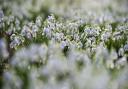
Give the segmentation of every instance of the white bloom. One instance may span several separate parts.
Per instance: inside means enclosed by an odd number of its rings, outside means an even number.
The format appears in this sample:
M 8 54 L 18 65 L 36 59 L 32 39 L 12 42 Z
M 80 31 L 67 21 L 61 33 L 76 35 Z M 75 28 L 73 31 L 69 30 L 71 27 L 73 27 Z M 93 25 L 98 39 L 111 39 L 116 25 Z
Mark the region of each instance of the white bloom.
M 123 25 L 120 25 L 122 26 L 118 25 L 116 29 L 118 32 L 118 30 L 122 32 L 124 32 L 128 30 L 128 26 L 126 25 L 127 26 Z
M 29 27 L 25 25 L 24 27 L 23 25 L 23 28 L 21 32 L 21 35 L 26 36 L 30 29 Z
M 33 22 L 29 22 L 27 25 L 29 25 L 27 26 L 31 28 L 34 24 Z
M 42 35 L 43 34 L 45 34 L 47 37 L 51 38 L 52 34 L 52 32 L 50 28 L 48 28 L 44 27 Z
M 38 27 L 41 27 L 42 22 L 41 24 L 42 21 L 42 18 L 39 16 L 37 17 L 35 22 Z
M 15 35 L 16 34 L 12 34 L 10 38 L 11 40 L 10 46 L 11 48 L 15 48 L 15 47 L 20 45 L 20 44 L 24 42 L 24 41 L 23 37 Z
M 37 35 L 37 33 L 39 29 L 37 26 L 38 25 L 33 25 L 32 28 L 32 32 L 31 33 L 33 37 L 36 37 Z
M 110 36 L 111 38 L 111 33 L 110 32 L 106 32 L 101 35 L 101 40 L 105 41 L 109 40 Z
M 118 54 L 120 56 L 124 56 L 124 49 L 122 48 L 120 48 Z
M 0 56 L 4 58 L 7 58 L 9 55 L 6 45 L 6 43 L 4 39 L 0 39 Z M 0 57 L 0 59 L 1 59 L 1 58 Z
M 79 41 L 80 39 L 78 34 L 74 34 L 73 38 L 74 36 L 74 40 Z
M 38 30 L 38 29 L 37 25 L 32 25 L 32 30 L 33 32 L 37 32 Z
M 48 21 L 51 22 L 55 20 L 55 19 L 54 15 L 50 15 L 49 17 L 48 15 Z
M 110 32 L 112 31 L 112 26 L 110 24 L 106 24 L 105 27 L 105 29 L 103 30 Z
M 31 27 L 25 25 L 22 30 L 21 33 L 21 35 L 27 37 L 28 39 L 32 39 L 32 37 L 36 37 L 36 34 L 38 30 L 38 27 L 35 25 L 29 24 L 29 25 L 33 26 Z
M 127 43 L 124 47 L 124 51 L 127 52 L 128 50 L 128 45 Z
M 62 41 L 61 43 L 61 47 L 63 50 L 66 45 L 67 47 L 67 42 L 66 41 Z
M 87 37 L 90 37 L 99 35 L 99 31 L 97 29 L 93 28 L 87 28 L 89 27 L 85 28 L 84 32 L 87 34 Z
M 62 33 L 57 33 L 56 31 L 55 35 L 55 39 L 58 41 L 62 41 L 60 40 L 64 39 L 64 34 Z

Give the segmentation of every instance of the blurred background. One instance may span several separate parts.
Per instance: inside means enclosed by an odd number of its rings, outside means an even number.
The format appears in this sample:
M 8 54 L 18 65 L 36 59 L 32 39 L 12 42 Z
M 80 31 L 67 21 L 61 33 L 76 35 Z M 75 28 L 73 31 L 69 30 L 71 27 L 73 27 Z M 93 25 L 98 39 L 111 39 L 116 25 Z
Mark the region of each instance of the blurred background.
M 19 17 L 20 18 L 25 18 L 29 19 L 35 17 L 36 15 L 40 15 L 44 16 L 44 19 L 48 15 L 52 13 L 57 15 L 62 16 L 66 18 L 73 18 L 86 17 L 87 14 L 89 14 L 93 13 L 97 15 L 106 14 L 111 14 L 111 13 L 115 14 L 119 13 L 121 15 L 126 15 L 126 14 L 128 11 L 128 0 L 0 0 L 0 9 L 2 9 L 6 15 L 10 15 L 11 14 Z

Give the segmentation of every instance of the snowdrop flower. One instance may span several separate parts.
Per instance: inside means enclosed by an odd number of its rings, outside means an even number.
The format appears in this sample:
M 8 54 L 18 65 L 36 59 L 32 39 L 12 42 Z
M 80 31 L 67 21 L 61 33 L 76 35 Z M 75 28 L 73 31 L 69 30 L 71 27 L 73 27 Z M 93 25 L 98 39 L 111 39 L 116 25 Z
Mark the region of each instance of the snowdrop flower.
M 120 40 L 122 37 L 121 32 L 114 32 L 113 35 L 113 40 Z
M 55 33 L 55 38 L 57 41 L 61 41 L 64 37 L 64 34 L 62 33 Z
M 6 32 L 6 34 L 10 35 L 16 32 L 16 28 L 15 28 L 14 24 L 11 23 L 8 28 Z
M 0 56 L 3 58 L 7 58 L 9 55 L 7 48 L 6 43 L 4 39 L 0 39 Z M 1 58 L 0 57 L 0 59 L 1 59 Z
M 103 30 L 110 32 L 112 31 L 112 26 L 110 24 L 106 24 L 105 27 L 105 29 Z
M 23 28 L 21 32 L 21 35 L 26 36 L 29 31 L 30 28 L 29 27 L 25 25 L 24 27 L 23 25 Z
M 57 21 L 55 25 L 57 30 L 60 30 L 61 28 L 61 30 L 65 28 L 63 27 L 65 27 L 63 23 L 58 22 Z
M 39 28 L 38 29 L 37 25 L 33 25 L 32 28 L 32 33 L 33 37 L 36 37 L 36 33 L 38 32 Z
M 67 42 L 66 41 L 62 41 L 61 44 L 61 48 L 63 49 L 67 46 Z
M 20 24 L 20 22 L 18 18 L 16 18 L 15 22 L 16 26 L 19 26 Z
M 111 33 L 110 32 L 106 32 L 101 35 L 101 39 L 102 41 L 106 41 L 109 40 L 110 36 L 111 38 Z
M 20 45 L 20 44 L 24 42 L 24 41 L 23 37 L 19 36 L 17 36 L 14 34 L 12 34 L 10 38 L 11 40 L 10 46 L 11 48 L 15 48 L 15 47 Z
M 124 45 L 124 51 L 127 52 L 128 50 L 128 44 Z
M 47 37 L 51 38 L 52 34 L 52 32 L 50 28 L 47 28 L 45 27 L 44 26 L 42 35 L 46 35 Z
M 72 29 L 77 29 L 78 25 L 78 24 L 74 22 L 70 22 L 69 24 L 69 28 Z
M 74 36 L 73 34 L 74 40 L 79 41 L 80 39 L 78 34 L 74 34 Z
M 50 15 L 50 17 L 49 15 L 47 20 L 50 22 L 54 21 L 55 19 L 54 15 Z
M 30 28 L 35 24 L 32 22 L 30 22 L 26 25 Z
M 24 27 L 23 25 L 23 28 L 21 32 L 21 35 L 27 37 L 28 39 L 32 39 L 32 37 L 36 37 L 36 34 L 38 30 L 38 27 L 35 25 L 29 23 L 29 26 L 25 25 Z M 31 26 L 33 27 L 28 27 Z
M 45 23 L 46 27 L 52 29 L 50 30 L 55 30 L 56 26 L 56 23 L 54 15 L 50 15 L 52 16 L 48 16 L 48 18 L 47 18 Z
M 2 10 L 0 10 L 0 28 L 3 27 L 4 23 L 3 21 L 4 19 L 4 14 Z
M 95 30 L 97 29 L 89 28 L 85 28 L 84 32 L 87 34 L 87 37 L 97 36 L 99 33 Z
M 36 19 L 35 24 L 39 27 L 41 27 L 42 23 L 41 24 L 42 20 L 42 19 L 39 15 Z
M 18 31 L 21 30 L 20 23 L 19 19 L 17 17 L 15 21 L 16 28 Z
M 67 29 L 67 33 L 71 34 L 72 35 L 73 35 L 78 32 L 77 27 L 78 29 L 78 24 L 74 22 L 68 22 L 67 25 L 68 23 L 67 27 L 68 31 Z
M 121 58 L 122 57 L 124 56 L 124 49 L 122 48 L 120 48 L 118 54 Z
M 124 32 L 128 30 L 128 26 L 124 24 L 125 25 L 118 25 L 116 29 L 118 31 Z

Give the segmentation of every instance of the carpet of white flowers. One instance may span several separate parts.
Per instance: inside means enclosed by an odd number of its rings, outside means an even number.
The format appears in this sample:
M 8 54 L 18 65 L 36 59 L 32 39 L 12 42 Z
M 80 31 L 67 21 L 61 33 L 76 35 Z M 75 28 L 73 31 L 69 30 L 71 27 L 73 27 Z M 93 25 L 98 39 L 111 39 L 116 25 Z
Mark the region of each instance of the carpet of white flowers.
M 128 0 L 0 0 L 0 89 L 128 89 Z

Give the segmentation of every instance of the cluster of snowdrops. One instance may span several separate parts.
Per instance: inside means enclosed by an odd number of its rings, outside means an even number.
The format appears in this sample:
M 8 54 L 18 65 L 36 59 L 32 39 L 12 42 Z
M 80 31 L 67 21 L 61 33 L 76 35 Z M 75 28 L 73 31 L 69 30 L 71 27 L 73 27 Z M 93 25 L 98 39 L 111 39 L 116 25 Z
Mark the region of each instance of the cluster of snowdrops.
M 25 9 L 24 3 L 19 5 L 19 9 L 16 3 L 21 3 L 19 0 L 15 1 L 16 0 L 9 1 L 15 5 L 11 7 L 8 1 L 8 0 L 2 2 L 0 13 L 0 75 L 0 87 L 3 89 L 128 89 L 128 69 L 127 71 L 128 65 L 128 20 L 126 11 L 118 11 L 112 12 L 115 8 L 106 6 L 103 12 L 103 8 L 98 12 L 85 10 L 84 8 L 77 9 L 73 10 L 76 4 L 71 5 L 65 14 L 63 9 L 65 4 L 61 6 L 63 6 L 60 11 L 55 11 L 57 6 L 53 4 L 50 9 L 50 5 L 42 7 L 44 9 L 38 10 L 39 2 L 34 10 L 32 6 L 28 5 L 29 9 L 31 8 L 33 11 Z M 47 5 L 49 0 L 40 0 Z M 15 12 L 20 9 L 19 13 L 15 14 Z M 55 1 L 60 3 L 62 2 L 58 0 L 53 0 Z M 30 4 L 31 0 L 25 2 Z M 32 0 L 32 1 L 38 2 L 38 0 Z M 72 12 L 72 14 L 67 14 L 68 12 Z M 74 0 L 74 2 L 79 2 L 76 0 Z M 4 10 L 5 7 L 8 10 Z M 63 4 L 65 2 L 62 0 Z M 66 0 L 66 2 L 70 3 Z M 9 6 L 12 8 L 8 8 Z M 24 11 L 23 13 L 22 8 Z M 81 0 L 79 1 L 85 1 Z M 108 0 L 106 1 L 112 1 Z

